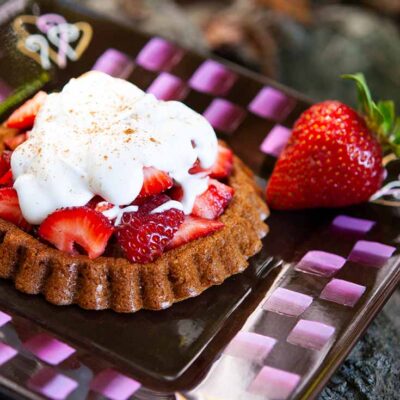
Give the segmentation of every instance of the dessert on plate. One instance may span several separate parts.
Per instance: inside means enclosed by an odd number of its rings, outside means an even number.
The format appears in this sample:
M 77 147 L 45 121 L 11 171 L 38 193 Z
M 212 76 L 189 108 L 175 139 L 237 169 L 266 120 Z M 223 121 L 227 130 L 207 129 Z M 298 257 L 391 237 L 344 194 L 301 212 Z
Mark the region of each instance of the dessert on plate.
M 133 312 L 142 308 L 163 309 L 178 301 L 198 295 L 206 289 L 245 269 L 249 258 L 261 249 L 261 238 L 268 232 L 264 221 L 268 210 L 251 172 L 224 143 L 217 140 L 214 130 L 205 118 L 178 101 L 162 102 L 126 81 L 93 71 L 70 81 L 61 92 L 49 94 L 40 92 L 11 114 L 0 129 L 3 150 L 0 161 L 0 277 L 14 280 L 17 290 L 32 294 L 43 294 L 47 300 L 57 305 L 76 304 L 87 309 L 111 309 L 121 312 Z

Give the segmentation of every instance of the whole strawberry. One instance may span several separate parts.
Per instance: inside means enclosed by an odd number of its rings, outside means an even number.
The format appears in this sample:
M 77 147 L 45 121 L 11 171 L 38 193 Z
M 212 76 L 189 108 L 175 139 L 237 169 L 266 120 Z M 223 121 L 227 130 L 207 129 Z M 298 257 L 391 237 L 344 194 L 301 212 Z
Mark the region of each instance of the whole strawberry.
M 395 119 L 393 102 L 382 102 L 374 104 L 362 74 L 344 76 L 356 81 L 359 91 L 359 97 L 364 115 L 359 114 L 348 106 L 338 101 L 326 101 L 312 106 L 301 115 L 294 126 L 291 138 L 275 166 L 266 190 L 267 203 L 274 209 L 295 209 L 325 207 L 342 207 L 367 201 L 381 186 L 383 179 L 382 150 L 390 150 L 398 154 L 399 150 L 395 142 L 398 125 Z

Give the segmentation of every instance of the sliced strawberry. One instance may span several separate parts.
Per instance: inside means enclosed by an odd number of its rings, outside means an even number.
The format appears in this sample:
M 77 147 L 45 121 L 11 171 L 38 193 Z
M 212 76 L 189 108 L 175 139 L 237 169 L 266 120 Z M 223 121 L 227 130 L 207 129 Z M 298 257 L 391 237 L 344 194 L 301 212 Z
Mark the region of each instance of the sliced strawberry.
M 106 201 L 101 201 L 97 203 L 94 208 L 95 211 L 102 213 L 105 211 L 112 209 L 114 206 L 114 205 Z
M 23 229 L 29 230 L 30 226 L 24 218 L 21 211 L 19 204 L 17 193 L 14 188 L 6 187 L 4 188 L 0 188 L 0 218 L 13 223 Z
M 7 150 L 4 150 L 0 157 L 0 186 L 4 186 L 8 187 L 13 185 L 13 179 L 10 162 L 11 162 L 11 156 L 12 152 Z
M 211 168 L 209 169 L 203 169 L 201 168 L 199 160 L 197 159 L 192 167 L 190 168 L 189 173 L 192 174 L 196 174 L 202 172 L 206 173 L 208 175 L 210 172 L 211 174 Z
M 89 201 L 86 205 L 86 207 L 88 207 L 92 209 L 95 209 L 98 203 L 105 201 L 102 197 L 96 195 L 90 200 Z
M 9 149 L 13 151 L 14 150 L 21 144 L 26 141 L 28 137 L 28 133 L 26 132 L 14 136 L 8 137 L 4 139 L 4 143 L 7 147 Z
M 86 204 L 86 207 L 88 207 L 98 212 L 103 212 L 111 209 L 115 206 L 113 204 L 106 201 L 101 197 L 96 195 Z
M 116 229 L 116 236 L 117 240 L 124 252 L 127 259 L 132 262 L 143 263 L 151 262 L 160 256 L 184 220 L 184 215 L 182 211 L 175 209 L 170 209 L 161 213 L 145 214 L 143 212 L 131 213 L 125 213 Z
M 139 199 L 137 202 L 135 199 L 134 205 L 138 205 L 139 207 L 138 212 L 142 214 L 149 214 L 155 209 L 172 199 L 170 197 L 163 193 L 162 194 L 156 195 L 147 198 Z
M 219 145 L 218 150 L 217 159 L 212 168 L 211 171 L 210 177 L 218 179 L 222 179 L 227 177 L 231 174 L 233 166 L 233 152 L 229 148 Z
M 181 201 L 183 196 L 183 190 L 181 186 L 175 185 L 177 186 L 173 186 L 168 192 L 168 194 L 171 198 L 172 199 L 177 201 Z
M 223 222 L 206 219 L 193 216 L 186 216 L 184 221 L 167 246 L 167 249 L 172 249 L 199 238 L 207 236 L 221 229 L 225 226 Z
M 47 97 L 47 93 L 40 91 L 32 98 L 28 100 L 21 106 L 13 112 L 6 122 L 6 126 L 10 128 L 23 129 L 31 128 L 33 126 L 36 116 Z
M 209 179 L 209 185 L 207 190 L 201 195 L 197 196 L 192 210 L 192 214 L 199 217 L 209 219 L 215 219 L 222 214 L 230 202 L 234 194 L 234 189 L 214 179 Z M 174 186 L 168 193 L 173 200 L 181 201 L 183 196 L 182 186 Z
M 196 216 L 208 219 L 215 219 L 221 215 L 224 211 L 230 202 L 232 198 L 234 193 L 234 189 L 214 179 L 210 179 L 208 189 L 204 193 L 199 196 L 197 196 L 192 210 L 192 214 Z
M 48 216 L 41 224 L 38 231 L 39 236 L 53 244 L 57 249 L 73 254 L 77 254 L 77 250 L 73 247 L 75 243 L 82 247 L 88 254 L 89 258 L 93 259 L 101 255 L 104 251 L 110 237 L 113 232 L 113 227 L 107 218 L 100 213 L 88 207 L 80 207 L 64 208 L 56 211 Z
M 173 181 L 171 177 L 166 173 L 162 171 L 156 169 L 152 167 L 144 167 L 143 171 L 144 177 L 143 186 L 139 195 L 139 197 L 145 197 L 161 193 L 167 190 L 172 187 Z
M 11 169 L 10 168 L 7 172 L 0 177 L 0 186 L 3 186 L 8 187 L 13 186 L 13 177 Z
M 233 166 L 233 152 L 228 148 L 218 144 L 218 150 L 216 162 L 214 164 L 211 168 L 206 170 L 201 168 L 197 160 L 194 165 L 189 172 L 193 174 L 201 172 L 207 173 L 210 177 L 218 179 L 222 179 L 227 177 L 231 174 Z
M 4 175 L 4 174 L 10 170 L 10 168 L 11 156 L 12 152 L 8 150 L 4 150 L 0 157 L 0 176 Z

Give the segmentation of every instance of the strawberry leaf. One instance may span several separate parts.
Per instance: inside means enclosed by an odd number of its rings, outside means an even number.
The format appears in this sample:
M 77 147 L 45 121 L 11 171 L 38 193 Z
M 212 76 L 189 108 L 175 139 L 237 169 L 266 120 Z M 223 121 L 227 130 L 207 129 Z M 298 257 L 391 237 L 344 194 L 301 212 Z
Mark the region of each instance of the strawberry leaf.
M 390 100 L 383 100 L 375 103 L 373 99 L 364 76 L 361 72 L 354 74 L 350 74 L 342 75 L 342 78 L 355 81 L 357 87 L 359 107 L 360 111 L 363 115 L 370 130 L 374 133 L 381 144 L 385 152 L 392 152 L 398 157 L 400 157 L 400 118 L 396 117 L 395 106 L 394 102 Z
M 385 132 L 389 132 L 392 130 L 395 119 L 395 106 L 393 102 L 394 101 L 385 100 L 387 101 L 379 101 L 377 105 L 378 108 L 383 118 L 382 123 L 382 127 Z
M 362 73 L 342 75 L 342 78 L 354 80 L 357 86 L 358 100 L 360 111 L 366 116 L 368 120 L 380 122 L 384 118 L 380 110 L 373 100 L 371 94 L 364 77 Z
M 395 144 L 399 144 L 400 146 L 400 117 L 396 117 L 394 122 L 393 131 L 393 140 Z

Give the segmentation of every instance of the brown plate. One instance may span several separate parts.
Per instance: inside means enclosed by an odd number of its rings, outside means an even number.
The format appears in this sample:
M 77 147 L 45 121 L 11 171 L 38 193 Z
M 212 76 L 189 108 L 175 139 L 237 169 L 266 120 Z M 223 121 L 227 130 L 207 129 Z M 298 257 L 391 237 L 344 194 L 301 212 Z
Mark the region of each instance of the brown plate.
M 15 348 L 19 353 L 0 367 L 1 383 L 31 398 L 41 391 L 29 379 L 30 375 L 49 368 L 40 352 L 34 357 L 23 344 L 42 330 L 73 346 L 78 351 L 64 361 L 56 363 L 54 370 L 77 382 L 77 386 L 71 386 L 70 398 L 84 398 L 93 375 L 111 366 L 141 382 L 143 396 L 151 390 L 163 393 L 194 389 L 188 396 L 198 398 L 199 394 L 228 399 L 250 398 L 256 390 L 263 396 L 310 398 L 317 394 L 390 295 L 400 279 L 398 251 L 381 260 L 365 255 L 365 247 L 356 261 L 349 260 L 349 253 L 360 239 L 397 247 L 398 209 L 369 204 L 344 210 L 321 210 L 293 213 L 273 212 L 268 222 L 272 230 L 265 239 L 262 252 L 251 259 L 251 266 L 243 273 L 231 278 L 219 287 L 213 287 L 200 296 L 159 312 L 142 311 L 132 315 L 121 315 L 110 311 L 90 312 L 72 306 L 57 307 L 47 303 L 40 297 L 21 294 L 7 281 L 0 281 L 0 307 L 14 318 L 0 329 L 3 342 Z M 129 57 L 111 73 L 120 73 L 142 88 L 181 99 L 192 108 L 205 114 L 214 124 L 219 135 L 248 163 L 265 183 L 275 158 L 259 149 L 269 132 L 281 136 L 308 104 L 306 98 L 267 79 L 230 64 L 210 65 L 193 76 L 207 59 L 158 39 L 149 42 L 150 38 L 83 9 L 72 9 L 67 1 L 8 2 L 8 18 L 0 5 L 0 34 L 3 39 L 0 44 L 0 97 L 4 86 L 15 90 L 0 106 L 0 116 L 6 116 L 8 112 L 41 86 L 46 90 L 58 89 L 69 79 L 91 69 L 108 48 L 115 48 Z M 17 49 L 18 39 L 34 34 L 47 35 L 38 28 L 37 18 L 50 12 L 61 16 L 79 30 L 78 39 L 70 44 L 76 61 L 57 54 L 59 49 L 50 43 L 53 50 L 44 66 L 51 66 L 43 71 L 43 60 L 37 58 L 33 51 Z M 323 255 L 319 275 L 301 272 L 295 267 L 304 255 L 314 250 L 327 252 L 343 258 L 343 265 L 329 277 L 329 256 Z M 339 214 L 375 221 L 375 225 L 366 233 L 351 233 L 333 229 L 332 221 Z M 268 92 L 263 106 L 249 105 L 265 86 L 276 88 L 283 95 L 287 110 L 268 108 L 281 101 Z M 266 310 L 261 307 L 279 286 L 292 291 L 287 292 Z M 273 349 L 259 360 L 253 348 L 265 350 L 264 336 L 274 339 Z M 311 261 L 303 268 L 312 269 L 318 263 L 311 253 Z M 16 22 L 26 30 L 15 31 L 15 19 L 22 15 L 26 16 Z M 249 335 L 235 336 L 239 330 L 253 332 Z M 234 337 L 233 343 L 221 357 L 221 352 Z M 265 151 L 274 153 L 274 142 Z M 325 288 L 332 278 L 340 280 Z M 329 300 L 320 298 L 322 290 Z M 111 61 L 103 61 L 102 68 Z

